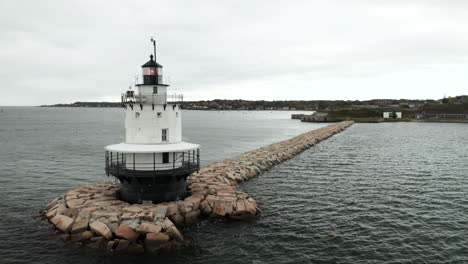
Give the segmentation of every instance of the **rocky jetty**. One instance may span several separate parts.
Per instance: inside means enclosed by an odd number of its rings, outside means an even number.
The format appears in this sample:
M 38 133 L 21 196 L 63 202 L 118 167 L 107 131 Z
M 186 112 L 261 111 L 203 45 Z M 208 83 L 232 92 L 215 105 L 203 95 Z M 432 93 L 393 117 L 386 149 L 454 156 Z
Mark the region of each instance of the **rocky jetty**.
M 87 248 L 102 250 L 117 253 L 127 253 L 152 252 L 174 248 L 182 244 L 186 240 L 178 228 L 195 224 L 205 217 L 227 217 L 237 219 L 243 219 L 254 218 L 260 215 L 261 211 L 256 201 L 247 194 L 236 189 L 236 184 L 250 179 L 269 169 L 275 165 L 291 158 L 321 141 L 344 130 L 354 122 L 345 121 L 305 133 L 290 139 L 247 152 L 233 158 L 211 164 L 188 177 L 187 182 L 189 196 L 183 200 L 156 204 L 129 204 L 118 199 L 119 183 L 102 183 L 83 186 L 71 190 L 49 203 L 43 212 L 43 216 L 49 220 L 63 235 L 64 239 L 69 240 Z

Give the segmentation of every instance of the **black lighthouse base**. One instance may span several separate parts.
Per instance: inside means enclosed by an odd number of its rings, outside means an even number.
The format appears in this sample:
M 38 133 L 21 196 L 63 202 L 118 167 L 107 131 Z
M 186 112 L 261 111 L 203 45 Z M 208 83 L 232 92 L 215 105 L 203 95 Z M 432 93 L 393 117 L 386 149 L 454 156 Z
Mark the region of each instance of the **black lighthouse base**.
M 139 177 L 127 179 L 121 179 L 121 187 L 118 193 L 120 199 L 129 203 L 135 203 L 150 202 L 157 203 L 178 200 L 182 199 L 186 197 L 186 178 L 188 175 L 173 176 L 167 175 L 159 177 L 158 182 L 152 177 Z
M 198 163 L 185 162 L 180 166 L 169 169 L 157 170 L 138 170 L 128 169 L 126 165 L 122 164 L 110 163 L 106 167 L 106 173 L 115 177 L 120 181 L 121 185 L 119 192 L 120 199 L 129 203 L 137 203 L 150 202 L 157 203 L 178 200 L 182 199 L 186 197 L 186 180 L 189 175 L 199 169 Z

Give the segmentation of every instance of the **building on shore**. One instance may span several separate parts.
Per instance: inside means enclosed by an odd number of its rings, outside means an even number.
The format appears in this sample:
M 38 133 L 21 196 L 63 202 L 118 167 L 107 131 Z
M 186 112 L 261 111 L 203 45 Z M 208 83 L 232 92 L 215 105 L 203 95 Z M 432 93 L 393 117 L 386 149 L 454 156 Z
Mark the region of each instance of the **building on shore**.
M 402 118 L 402 112 L 386 111 L 387 112 L 383 112 L 383 117 L 384 119 L 393 118 Z
M 428 118 L 428 119 L 432 118 L 439 119 L 468 119 L 468 112 L 436 112 L 430 111 L 432 112 L 424 112 L 423 114 L 423 118 Z

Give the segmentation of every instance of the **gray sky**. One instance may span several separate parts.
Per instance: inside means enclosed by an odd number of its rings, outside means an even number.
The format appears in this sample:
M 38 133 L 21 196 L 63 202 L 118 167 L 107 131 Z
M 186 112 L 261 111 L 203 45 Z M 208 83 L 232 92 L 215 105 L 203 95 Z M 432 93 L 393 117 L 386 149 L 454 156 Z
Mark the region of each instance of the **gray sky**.
M 331 0 L 285 1 L 155 1 L 83 1 L 44 0 L 38 1 L 0 0 L 0 33 L 1 88 L 0 105 L 34 105 L 83 101 L 120 101 L 120 94 L 132 83 L 153 50 L 149 38 L 154 35 L 158 42 L 158 62 L 164 66 L 164 74 L 170 77 L 171 92 L 183 92 L 186 100 L 211 99 L 246 99 L 289 100 L 398 98 L 420 99 L 468 94 L 468 0 Z

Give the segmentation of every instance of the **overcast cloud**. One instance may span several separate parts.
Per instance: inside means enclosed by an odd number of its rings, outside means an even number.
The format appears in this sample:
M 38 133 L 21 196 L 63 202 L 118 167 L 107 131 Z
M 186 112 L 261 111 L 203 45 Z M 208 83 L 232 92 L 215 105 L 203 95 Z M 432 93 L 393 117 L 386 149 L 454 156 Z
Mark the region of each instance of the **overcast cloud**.
M 0 105 L 33 105 L 87 101 L 117 101 L 124 90 L 134 83 L 135 75 L 140 74 L 140 66 L 147 61 L 152 49 L 149 39 L 153 35 L 158 41 L 158 62 L 164 66 L 164 75 L 170 76 L 172 92 L 183 92 L 186 99 L 247 99 L 288 100 L 402 98 L 441 98 L 444 94 L 453 95 L 468 94 L 468 0 L 346 0 L 294 1 L 86 1 L 42 0 L 38 1 L 0 0 L 0 33 L 1 88 Z

